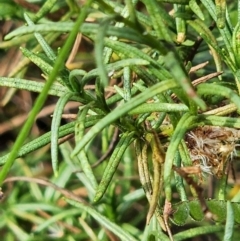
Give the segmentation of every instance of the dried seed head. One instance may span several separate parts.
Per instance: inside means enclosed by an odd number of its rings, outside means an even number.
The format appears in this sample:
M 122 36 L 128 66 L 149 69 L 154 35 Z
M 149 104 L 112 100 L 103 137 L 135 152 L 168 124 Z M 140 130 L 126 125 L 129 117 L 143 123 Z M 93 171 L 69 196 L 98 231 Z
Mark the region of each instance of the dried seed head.
M 240 131 L 233 128 L 208 126 L 202 126 L 204 127 L 199 127 L 187 133 L 185 140 L 190 153 L 190 156 L 194 164 L 200 166 L 203 172 L 215 175 L 218 177 L 221 177 L 224 171 L 224 168 L 227 161 L 233 158 L 236 153 L 235 146 L 236 148 L 236 143 L 240 136 Z

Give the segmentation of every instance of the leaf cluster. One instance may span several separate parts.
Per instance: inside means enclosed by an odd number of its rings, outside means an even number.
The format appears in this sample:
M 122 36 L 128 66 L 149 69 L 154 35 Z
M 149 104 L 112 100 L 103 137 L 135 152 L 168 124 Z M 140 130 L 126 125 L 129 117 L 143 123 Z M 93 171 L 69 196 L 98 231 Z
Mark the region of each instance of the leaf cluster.
M 41 234 L 41 240 L 58 235 L 60 240 L 87 240 L 88 235 L 92 240 L 144 240 L 182 240 L 192 237 L 215 232 L 224 233 L 224 240 L 231 240 L 235 226 L 235 222 L 239 224 L 239 215 L 238 194 L 234 196 L 235 203 L 226 200 L 228 169 L 224 162 L 224 170 L 213 201 L 206 200 L 196 176 L 182 170 L 198 170 L 197 174 L 204 175 L 197 165 L 190 159 L 190 154 L 185 141 L 186 134 L 192 129 L 206 125 L 239 129 L 240 125 L 238 114 L 240 110 L 239 84 L 240 78 L 239 39 L 240 7 L 237 13 L 231 10 L 237 7 L 237 3 L 230 3 L 227 9 L 225 1 L 200 0 L 158 0 L 127 1 L 85 0 L 82 5 L 72 0 L 67 1 L 47 0 L 33 14 L 36 4 L 18 5 L 11 2 L 0 1 L 0 10 L 4 7 L 10 10 L 6 13 L 0 12 L 0 18 L 17 18 L 26 23 L 7 34 L 4 41 L 0 43 L 0 48 L 5 49 L 21 46 L 22 59 L 8 76 L 0 78 L 0 86 L 39 93 L 36 100 L 10 152 L 0 157 L 0 163 L 3 167 L 0 173 L 0 184 L 18 181 L 28 181 L 31 194 L 19 184 L 17 188 L 13 188 L 9 200 L 4 199 L 2 211 L 5 217 L 0 225 L 10 231 L 20 240 L 37 240 L 37 234 Z M 32 178 L 31 163 L 27 164 L 28 157 L 50 144 L 50 154 L 51 164 L 54 175 L 51 182 Z M 37 116 L 50 94 L 58 99 L 53 112 L 50 131 L 30 141 L 29 134 Z M 79 36 L 92 45 L 94 60 L 91 67 L 70 68 L 65 64 Z M 170 224 L 184 225 L 190 215 L 195 221 L 203 222 L 204 212 L 222 216 L 212 220 L 217 222 L 226 221 L 225 228 L 221 225 L 211 229 L 208 225 L 194 228 L 187 233 L 183 231 L 173 235 Z M 137 174 L 149 204 L 148 212 L 131 219 L 129 224 L 124 224 L 124 213 L 135 208 L 135 202 L 145 196 L 140 186 L 126 179 Z M 73 119 L 62 125 L 65 105 L 74 101 L 80 105 L 74 115 Z M 30 62 L 37 66 L 44 77 L 41 82 L 27 78 L 27 72 L 31 67 Z M 80 183 L 87 194 L 80 199 L 73 191 L 76 186 L 74 178 Z M 65 197 L 63 210 L 58 206 L 54 206 L 61 194 Z M 15 174 L 27 177 L 6 178 L 11 170 L 18 167 Z M 99 152 L 107 154 L 100 159 L 98 168 L 92 168 L 99 157 Z M 19 224 L 18 219 L 26 220 L 27 231 Z M 39 187 L 36 183 L 47 186 L 46 190 Z M 177 198 L 181 202 L 171 207 Z M 192 196 L 198 199 L 199 203 L 191 200 Z M 58 21 L 52 20 L 57 12 Z M 85 231 L 75 228 L 79 224 Z M 119 187 L 122 193 L 116 198 Z M 43 162 L 40 157 L 36 164 Z M 68 139 L 74 136 L 74 142 Z M 48 219 L 43 219 L 48 215 L 52 216 Z M 237 22 L 232 19 L 237 15 Z M 122 174 L 123 181 L 118 181 Z M 141 232 L 142 223 L 145 231 Z M 80 172 L 72 173 L 80 168 Z M 61 44 L 56 46 L 55 41 Z

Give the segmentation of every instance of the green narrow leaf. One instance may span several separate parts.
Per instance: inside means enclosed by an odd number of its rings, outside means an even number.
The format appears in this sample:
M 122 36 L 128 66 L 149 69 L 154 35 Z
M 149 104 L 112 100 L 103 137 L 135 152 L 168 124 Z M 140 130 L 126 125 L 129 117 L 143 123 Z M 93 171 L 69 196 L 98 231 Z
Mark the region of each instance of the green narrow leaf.
M 178 193 L 180 197 L 181 201 L 186 201 L 188 200 L 183 179 L 177 172 L 174 172 L 175 185 Z M 184 141 L 181 141 L 173 163 L 174 166 L 178 167 L 178 168 L 182 166 L 182 162 L 184 167 L 185 165 L 185 159 L 186 154 L 184 153 L 183 146 Z
M 235 81 L 238 89 L 238 93 L 240 93 L 240 69 L 239 69 L 234 73 L 235 79 Z
M 52 65 L 46 61 L 43 57 L 34 53 L 33 53 L 27 49 L 23 47 L 20 47 L 21 50 L 25 57 L 27 57 L 29 59 L 39 67 L 43 72 L 49 76 L 53 69 Z M 68 84 L 67 78 L 61 77 L 63 76 L 58 76 L 57 79 L 60 83 L 61 84 L 64 86 L 70 87 L 69 82 Z
M 171 241 L 169 237 L 165 234 L 162 232 L 156 231 L 152 231 L 154 232 L 151 232 L 149 236 L 147 241 Z M 147 239 L 142 239 L 145 240 Z
M 92 103 L 90 103 L 84 107 L 80 112 L 79 116 L 76 122 L 75 129 L 75 141 L 76 143 L 80 141 L 84 135 L 85 130 L 87 121 L 87 114 L 90 108 Z M 91 184 L 93 189 L 96 190 L 97 186 L 97 182 L 92 170 L 90 163 L 89 163 L 87 155 L 85 150 L 83 149 L 77 156 L 81 164 L 82 169 L 84 173 L 89 180 L 89 181 Z
M 85 106 L 80 110 L 79 111 L 78 116 L 75 127 L 75 141 L 78 142 L 81 140 L 84 135 L 85 127 L 87 126 L 85 126 L 87 114 L 90 108 L 92 103 L 89 103 L 89 104 Z
M 15 2 L 11 1 L 7 2 L 9 1 L 1 1 L 0 4 L 0 16 L 1 20 L 3 18 L 7 18 L 16 16 L 18 17 L 22 17 L 22 10 Z
M 149 65 L 149 62 L 146 60 L 138 58 L 132 58 L 130 59 L 126 59 L 117 61 L 113 63 L 106 65 L 106 69 L 108 73 L 111 72 L 109 73 L 116 71 L 125 67 L 126 67 L 134 65 Z M 83 89 L 83 88 L 87 82 L 94 78 L 98 77 L 98 73 L 99 74 L 97 69 L 94 69 L 90 71 L 81 79 L 80 83 L 81 85 L 81 89 Z
M 8 218 L 7 217 L 6 224 L 8 226 L 12 233 L 14 233 L 16 238 L 20 241 L 22 241 L 29 240 L 30 236 L 31 235 L 26 234 L 28 233 L 26 232 L 22 229 L 19 226 L 19 225 Z
M 196 237 L 196 236 L 205 235 L 213 233 L 215 233 L 219 232 L 223 230 L 223 226 L 213 225 L 207 225 L 209 226 L 204 226 L 188 229 L 184 231 L 178 233 L 173 236 L 174 240 L 175 241 L 180 241 Z
M 79 69 L 75 69 L 71 71 L 70 70 L 69 78 L 69 82 L 71 86 L 71 87 L 75 92 L 79 93 L 83 93 L 84 90 L 82 89 L 81 88 L 80 82 L 84 75 L 85 75 L 88 73 L 84 70 Z
M 200 95 L 218 95 L 223 96 L 230 99 L 237 107 L 239 111 L 240 109 L 240 97 L 232 90 L 231 89 L 224 86 L 223 86 L 213 83 L 214 84 L 204 83 L 202 84 L 200 84 L 197 88 L 197 93 Z
M 190 0 L 159 0 L 159 2 L 171 3 L 178 4 L 183 4 L 187 5 L 188 4 Z
M 161 5 L 154 0 L 143 0 L 143 2 L 145 5 L 149 13 L 150 17 L 152 21 L 153 28 L 155 29 L 157 36 L 159 39 L 167 41 L 169 44 L 172 43 L 173 43 L 173 39 L 170 33 L 168 28 L 166 28 L 166 26 L 164 22 L 164 18 L 162 16 L 161 12 L 163 11 Z M 161 42 L 159 42 L 158 45 L 158 47 L 161 53 L 165 56 L 168 51 L 167 50 Z
M 89 160 L 85 151 L 81 151 L 78 155 L 79 156 L 77 156 L 81 164 L 82 169 L 93 189 L 96 190 L 98 185 L 91 166 L 89 162 Z
M 38 93 L 42 92 L 42 91 L 44 87 L 44 83 L 31 80 L 32 81 L 28 80 L 19 78 L 12 78 L 4 77 L 0 77 L 0 86 L 10 87 L 12 88 L 21 89 L 29 91 L 38 92 Z M 48 94 L 60 97 L 60 96 L 65 95 L 66 92 L 69 92 L 69 90 L 65 87 L 61 85 L 53 84 L 50 88 Z
M 73 209 L 63 210 L 59 213 L 55 215 L 51 215 L 51 217 L 50 217 L 43 222 L 40 223 L 42 224 L 36 225 L 36 226 L 34 230 L 35 233 L 38 233 L 43 231 L 46 232 L 46 229 L 50 227 L 51 225 L 55 224 L 59 221 L 63 220 L 63 219 L 68 217 L 68 215 L 70 219 L 71 218 L 76 215 L 78 216 L 80 215 L 82 211 L 76 208 Z
M 104 62 L 105 64 L 109 63 L 110 60 L 113 52 L 114 51 L 110 48 L 105 47 L 104 50 L 103 54 L 104 58 Z M 122 17 L 127 18 L 128 18 L 129 14 L 129 9 L 128 9 L 129 7 L 128 5 L 121 9 L 121 11 L 119 11 L 119 13 Z M 125 25 L 123 22 L 116 22 L 115 26 L 121 28 Z M 112 8 L 119 7 L 119 5 L 115 6 L 117 5 L 111 5 L 112 4 L 116 3 L 112 1 L 111 1 L 109 2 L 108 3 L 108 4 L 112 6 Z M 115 36 L 110 36 L 111 39 L 117 40 L 118 38 L 114 35 Z M 139 0 L 135 0 L 130 2 L 132 2 L 131 6 L 132 4 L 136 5 L 136 2 Z M 99 5 L 101 4 L 100 2 Z
M 18 28 L 5 36 L 5 40 L 8 40 L 14 37 L 16 37 L 27 34 L 37 32 L 42 33 L 57 32 L 61 33 L 70 32 L 73 28 L 74 24 L 75 23 L 66 21 L 66 22 L 60 21 L 62 22 L 56 22 L 40 23 L 34 26 L 23 26 Z M 146 37 L 134 29 L 128 27 L 124 27 L 120 28 L 119 27 L 109 26 L 108 30 L 107 31 L 107 36 L 115 36 L 120 38 L 127 39 L 141 43 L 145 43 L 146 41 Z M 84 23 L 79 29 L 79 31 L 83 33 L 85 35 L 93 37 L 98 33 L 99 28 L 99 24 L 93 23 Z
M 136 11 L 137 13 L 135 6 L 136 8 L 136 2 L 137 4 L 138 0 L 133 0 L 135 1 L 129 0 L 125 0 L 126 2 L 126 12 L 128 13 L 130 21 L 136 25 L 138 24 L 137 20 Z
M 124 96 L 123 98 L 126 102 L 130 100 L 131 98 L 131 71 L 129 67 L 124 67 L 123 72 L 123 78 L 124 92 Z
M 96 194 L 94 198 L 94 202 L 98 202 L 102 197 L 106 191 L 111 181 L 113 176 L 116 171 L 118 166 L 125 151 L 130 144 L 133 140 L 134 132 L 130 132 L 132 133 L 124 133 L 121 137 L 112 154 L 109 161 L 107 166 L 105 170 L 100 183 L 96 191 Z
M 63 142 L 59 147 L 64 159 L 64 163 L 65 162 L 67 163 L 65 164 L 71 168 L 71 172 L 74 172 L 79 169 L 79 161 L 77 157 L 76 156 L 73 160 L 70 156 L 72 149 L 71 144 L 68 142 Z M 92 200 L 95 193 L 95 189 L 94 189 L 92 184 L 89 181 L 89 180 L 83 172 L 76 172 L 75 175 L 76 177 L 82 184 L 86 189 L 87 190 L 89 199 Z
M 114 18 L 114 16 L 112 16 L 105 19 L 100 23 L 99 30 L 96 36 L 95 47 L 95 55 L 98 72 L 101 82 L 101 83 L 104 87 L 108 86 L 108 75 L 104 61 L 104 56 L 103 52 L 104 48 L 104 39 L 106 35 L 106 32 L 110 23 Z
M 51 127 L 51 157 L 54 174 L 56 177 L 58 174 L 58 140 L 59 136 L 58 136 L 60 124 L 61 124 L 61 120 L 63 111 L 66 104 L 69 100 L 74 94 L 75 93 L 70 92 L 68 94 L 67 92 L 64 96 L 60 97 L 57 103 L 54 111 L 53 116 Z
M 225 228 L 224 236 L 223 241 L 231 241 L 232 239 L 233 232 L 234 228 L 234 212 L 232 204 L 230 201 L 227 201 L 227 214 Z
M 240 1 L 238 0 L 238 10 L 237 8 L 238 16 L 238 22 L 240 22 Z
M 120 240 L 125 241 L 137 241 L 134 237 L 124 230 L 118 225 L 111 221 L 94 209 L 92 207 L 84 205 L 84 204 L 70 199 L 66 199 L 67 202 L 72 205 L 85 211 L 91 216 L 104 227 L 112 232 L 120 238 Z
M 93 138 L 103 129 L 107 126 L 111 124 L 116 120 L 122 116 L 128 113 L 128 112 L 155 95 L 172 88 L 176 87 L 176 83 L 175 83 L 171 80 L 167 80 L 159 83 L 151 87 L 142 93 L 132 98 L 132 101 L 130 102 L 125 103 L 116 109 L 111 112 L 100 121 L 93 127 L 91 129 L 82 139 L 76 146 L 74 150 L 73 151 L 72 156 L 74 156 Z
M 50 12 L 50 11 L 57 2 L 59 0 L 47 0 L 42 6 L 39 11 L 35 14 L 34 19 L 34 20 L 32 21 L 37 22 L 45 15 L 49 12 Z
M 45 134 L 22 146 L 17 155 L 17 157 L 21 157 L 27 154 L 44 146 L 50 143 L 51 139 L 51 132 L 49 132 Z M 74 130 L 75 122 L 71 122 L 59 128 L 59 137 L 62 137 L 69 134 L 74 133 Z M 9 154 L 6 155 L 1 157 L 0 158 L 0 165 L 3 165 L 6 161 L 9 156 Z
M 184 19 L 180 17 L 176 17 L 175 19 L 176 23 L 177 36 L 176 41 L 179 43 L 183 43 L 186 37 L 186 21 Z M 176 4 L 174 4 L 174 9 L 176 13 L 183 16 L 187 14 L 186 10 L 184 5 Z
M 189 6 L 194 13 L 202 20 L 204 21 L 204 15 L 201 9 L 196 1 L 197 0 L 190 0 L 189 2 Z
M 157 62 L 148 55 L 137 48 L 128 44 L 121 42 L 116 41 L 109 39 L 105 39 L 105 46 L 106 46 L 113 49 L 120 57 L 125 59 L 128 58 L 140 58 L 140 59 L 148 61 L 150 63 L 148 67 L 149 72 L 151 73 L 147 78 L 148 78 L 152 79 L 151 74 L 154 74 L 160 80 L 165 80 L 169 78 L 171 78 L 171 76 L 168 70 L 159 63 Z M 135 68 L 137 67 L 133 66 L 132 65 L 133 70 L 138 73 L 143 70 L 142 69 L 137 72 Z M 153 81 L 152 80 L 152 84 L 157 82 L 155 81 L 157 80 Z M 150 45 L 151 47 L 151 43 L 149 43 Z
M 52 61 L 54 61 L 56 58 L 56 56 L 54 52 L 46 41 L 40 33 L 35 32 L 34 34 L 37 40 L 41 46 L 48 58 Z M 24 17 L 26 21 L 29 26 L 35 26 L 34 22 L 31 19 L 26 13 L 24 13 Z
M 182 116 L 182 117 L 179 121 L 173 134 L 166 154 L 166 159 L 164 165 L 164 182 L 166 199 L 170 202 L 172 197 L 171 186 L 171 176 L 173 163 L 178 147 L 186 132 L 189 127 L 193 123 L 197 123 L 198 116 L 192 116 L 191 114 L 187 113 Z
M 193 20 L 195 21 L 190 20 L 187 22 L 191 25 L 190 26 L 194 28 L 207 43 L 210 49 L 214 59 L 215 65 L 216 63 L 216 68 L 218 72 L 222 71 L 222 64 L 220 56 L 221 52 L 220 48 L 218 46 L 217 40 L 209 29 L 205 24 L 204 22 L 199 19 Z
M 228 175 L 225 173 L 223 173 L 219 182 L 218 189 L 218 194 L 217 196 L 218 200 L 226 200 L 226 191 L 227 185 Z
M 64 61 L 67 57 L 69 53 L 69 49 L 70 49 L 73 43 L 78 32 L 79 28 L 85 19 L 87 15 L 87 7 L 91 4 L 92 0 L 88 0 L 85 4 L 75 23 L 73 30 L 70 34 L 65 44 L 61 50 L 57 58 L 52 71 L 49 76 L 48 80 L 45 85 L 42 91 L 38 97 L 30 113 L 28 118 L 20 132 L 12 148 L 12 150 L 5 164 L 0 173 L 0 186 L 7 175 L 17 156 L 20 149 L 32 126 L 34 122 L 36 117 L 44 103 L 48 95 L 48 92 L 56 77 L 59 71 L 64 65 Z
M 238 203 L 232 202 L 233 209 L 235 221 L 239 224 L 240 224 L 240 203 Z
M 50 143 L 51 141 L 51 132 L 49 132 L 45 134 L 22 146 L 18 153 L 17 157 L 21 157 L 44 146 Z M 63 137 L 72 133 L 74 133 L 75 125 L 76 122 L 74 121 L 60 127 L 59 130 L 59 138 Z M 103 116 L 99 115 L 101 116 L 89 116 L 86 120 L 85 125 L 86 127 L 90 127 L 98 122 Z M 8 154 L 1 157 L 0 158 L 0 165 L 3 165 L 6 161 L 9 156 L 9 154 Z
M 142 104 L 130 111 L 129 112 L 130 115 L 134 115 L 139 114 L 157 112 L 184 112 L 189 111 L 189 109 L 186 105 L 182 104 L 178 104 L 162 103 L 151 103 L 149 104 L 145 103 L 143 104 Z
M 20 47 L 21 52 L 22 50 L 23 55 L 29 59 L 34 63 L 45 73 L 49 75 L 53 69 L 53 66 L 48 63 L 41 58 L 41 57 L 34 53 L 33 53 L 27 49 L 23 47 Z
M 181 86 L 188 96 L 188 98 L 192 100 L 203 110 L 207 109 L 206 108 L 206 105 L 204 101 L 197 95 L 192 85 L 184 67 L 181 63 L 179 56 L 173 51 L 169 51 L 165 57 L 165 63 L 168 68 L 169 69 L 170 69 L 173 76 L 176 82 Z
M 107 113 L 111 111 L 106 102 L 105 93 L 104 87 L 102 82 L 99 77 L 97 77 L 95 87 L 95 92 L 97 99 L 97 101 L 102 110 Z
M 233 128 L 240 129 L 240 120 L 235 118 L 219 116 L 211 115 L 199 115 L 200 118 L 204 121 L 205 125 L 220 126 L 224 126 Z
M 222 28 L 219 28 L 219 33 L 220 31 L 221 37 L 222 37 L 226 47 L 231 60 L 234 61 L 234 54 L 232 46 L 232 38 L 230 30 L 226 27 Z M 217 21 L 216 8 L 212 0 L 201 0 L 201 2 L 205 7 L 210 14 L 214 21 Z M 223 0 L 219 0 L 221 1 Z M 224 17 L 225 19 L 225 16 Z
M 225 23 L 226 7 L 226 0 L 215 0 L 216 8 L 217 24 L 219 28 L 223 28 L 225 27 Z
M 232 42 L 234 53 L 236 64 L 238 67 L 239 69 L 240 65 L 240 55 L 239 57 L 240 53 L 240 22 L 238 22 L 236 26 L 235 25 L 232 38 Z

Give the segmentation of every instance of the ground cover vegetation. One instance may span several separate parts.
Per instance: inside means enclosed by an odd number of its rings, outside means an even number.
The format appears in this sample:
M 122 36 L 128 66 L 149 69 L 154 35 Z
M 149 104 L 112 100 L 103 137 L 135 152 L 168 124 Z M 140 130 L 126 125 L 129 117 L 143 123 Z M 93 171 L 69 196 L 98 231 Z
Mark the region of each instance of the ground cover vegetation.
M 0 0 L 1 35 L 0 50 L 0 166 L 1 208 L 0 233 L 4 240 L 42 240 L 102 240 L 150 241 L 211 240 L 239 240 L 240 208 L 239 144 L 240 132 L 239 112 L 240 108 L 240 1 L 208 0 L 122 0 L 117 1 L 105 0 L 66 0 L 29 1 L 21 0 Z

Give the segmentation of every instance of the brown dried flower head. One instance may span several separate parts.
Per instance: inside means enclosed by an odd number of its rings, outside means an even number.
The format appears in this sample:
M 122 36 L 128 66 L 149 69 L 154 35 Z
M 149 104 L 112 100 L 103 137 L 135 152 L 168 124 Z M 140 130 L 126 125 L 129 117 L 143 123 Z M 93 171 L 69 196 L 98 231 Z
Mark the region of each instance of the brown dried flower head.
M 200 166 L 202 171 L 206 173 L 212 174 L 219 178 L 221 177 L 225 169 L 226 164 L 228 160 L 232 160 L 233 157 L 236 153 L 235 147 L 238 140 L 240 136 L 240 131 L 233 128 L 213 126 L 202 126 L 204 127 L 199 127 L 187 133 L 185 140 L 190 153 L 190 156 L 194 164 Z

